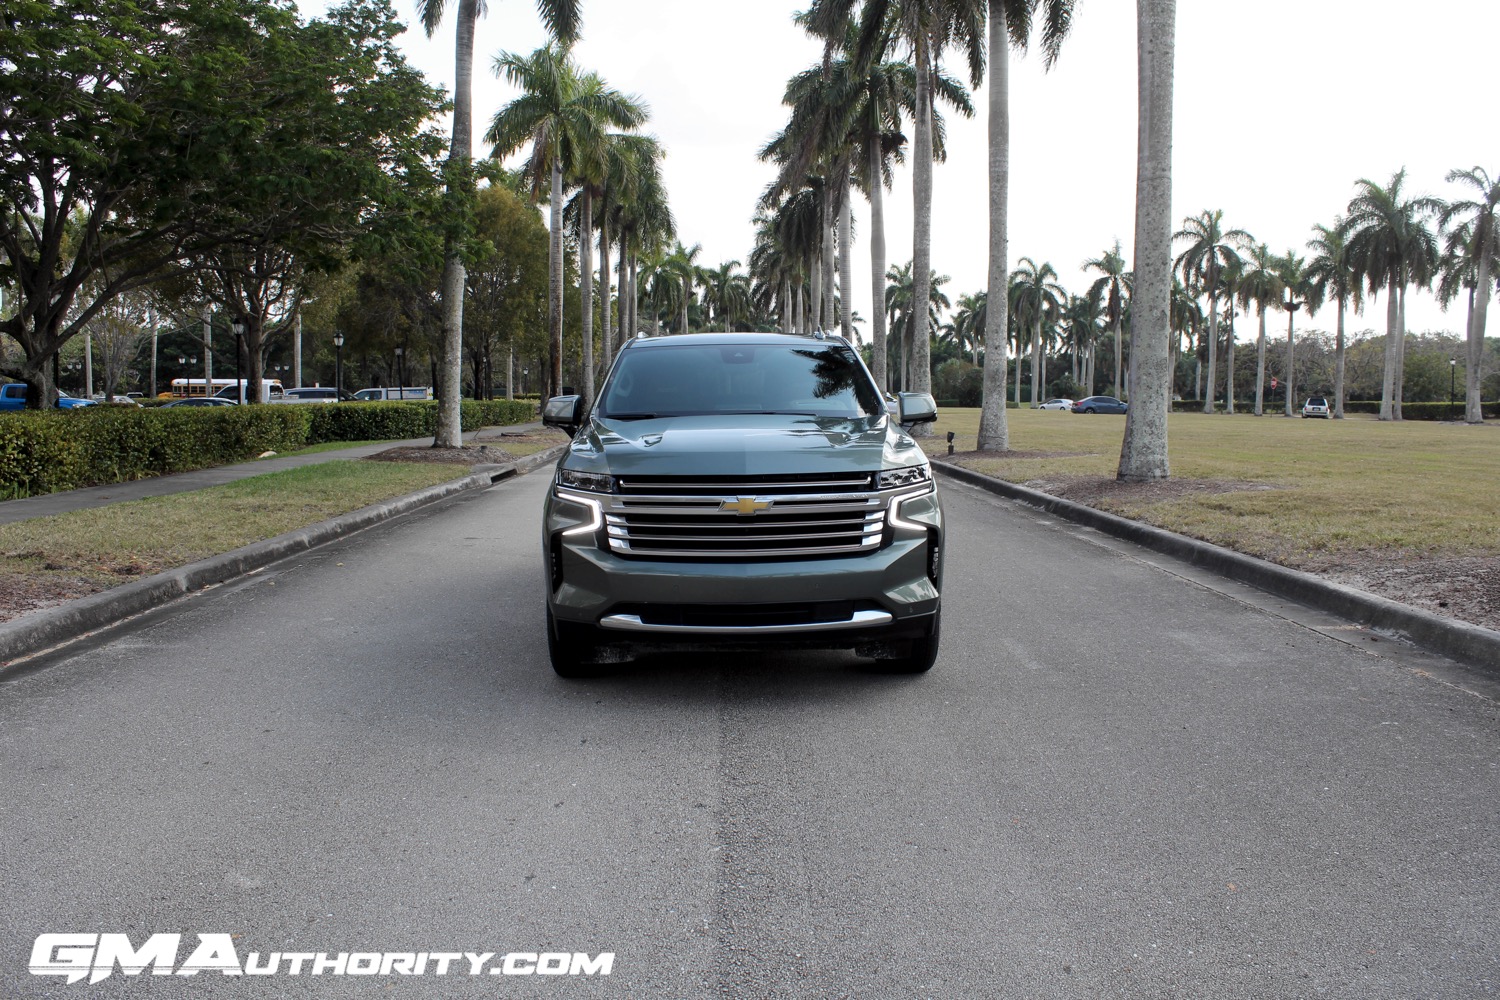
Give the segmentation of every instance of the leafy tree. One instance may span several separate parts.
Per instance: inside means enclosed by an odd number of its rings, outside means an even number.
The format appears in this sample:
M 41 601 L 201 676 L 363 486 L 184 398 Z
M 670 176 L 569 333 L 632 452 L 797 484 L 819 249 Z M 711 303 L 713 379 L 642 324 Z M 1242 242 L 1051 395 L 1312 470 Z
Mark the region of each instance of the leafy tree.
M 546 351 L 544 326 L 548 277 L 548 234 L 534 210 L 520 197 L 504 186 L 492 185 L 478 191 L 475 218 L 475 235 L 487 248 L 466 271 L 468 307 L 465 314 L 465 341 L 469 346 L 476 387 L 483 386 L 487 393 L 494 383 L 494 353 L 503 348 L 507 362 L 505 380 L 508 397 L 514 392 L 513 357 L 530 357 Z

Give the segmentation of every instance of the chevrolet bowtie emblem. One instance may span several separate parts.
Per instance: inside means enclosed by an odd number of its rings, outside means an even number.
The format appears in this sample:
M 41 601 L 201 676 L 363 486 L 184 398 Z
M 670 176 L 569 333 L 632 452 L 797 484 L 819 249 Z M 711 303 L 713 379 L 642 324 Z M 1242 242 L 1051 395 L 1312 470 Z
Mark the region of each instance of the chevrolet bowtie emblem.
M 726 500 L 721 503 L 721 511 L 733 511 L 742 515 L 752 515 L 771 506 L 771 501 L 764 501 L 752 496 L 742 496 L 732 501 Z

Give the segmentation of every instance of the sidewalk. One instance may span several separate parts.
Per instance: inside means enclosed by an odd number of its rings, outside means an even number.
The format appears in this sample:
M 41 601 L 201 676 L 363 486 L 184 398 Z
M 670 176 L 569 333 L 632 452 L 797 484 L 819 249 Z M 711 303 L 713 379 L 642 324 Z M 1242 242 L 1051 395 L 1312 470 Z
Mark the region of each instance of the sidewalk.
M 102 486 L 91 487 L 0 502 L 0 524 L 146 498 L 169 495 L 201 489 L 268 473 L 331 461 L 363 458 L 392 448 L 430 446 L 433 438 L 427 437 L 331 450 L 293 457 L 265 459 Z M 539 420 L 531 423 L 488 427 L 463 434 L 464 444 L 499 441 L 506 435 L 536 432 L 543 428 Z

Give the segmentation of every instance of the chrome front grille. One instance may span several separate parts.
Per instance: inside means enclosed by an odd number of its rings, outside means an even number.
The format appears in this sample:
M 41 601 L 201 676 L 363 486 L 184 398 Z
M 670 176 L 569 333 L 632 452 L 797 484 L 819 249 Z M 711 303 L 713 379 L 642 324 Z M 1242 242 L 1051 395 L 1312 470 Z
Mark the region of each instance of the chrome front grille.
M 872 551 L 881 545 L 889 496 L 875 492 L 871 474 L 823 476 L 637 478 L 621 477 L 618 494 L 603 498 L 606 535 L 611 551 L 621 555 L 660 558 L 752 559 L 761 557 L 832 556 Z

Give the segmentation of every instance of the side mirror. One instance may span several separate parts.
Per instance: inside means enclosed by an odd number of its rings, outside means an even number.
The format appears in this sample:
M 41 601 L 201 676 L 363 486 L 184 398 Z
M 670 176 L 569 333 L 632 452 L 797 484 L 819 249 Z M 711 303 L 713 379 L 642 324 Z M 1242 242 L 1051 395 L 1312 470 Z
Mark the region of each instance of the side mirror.
M 935 400 L 929 393 L 908 393 L 904 392 L 899 394 L 899 422 L 903 428 L 908 430 L 915 425 L 936 421 L 937 411 Z
M 583 423 L 585 412 L 584 397 L 577 395 L 567 395 L 550 398 L 543 406 L 542 419 L 544 426 L 561 428 L 572 437 Z

